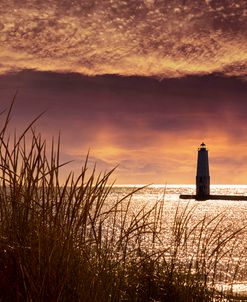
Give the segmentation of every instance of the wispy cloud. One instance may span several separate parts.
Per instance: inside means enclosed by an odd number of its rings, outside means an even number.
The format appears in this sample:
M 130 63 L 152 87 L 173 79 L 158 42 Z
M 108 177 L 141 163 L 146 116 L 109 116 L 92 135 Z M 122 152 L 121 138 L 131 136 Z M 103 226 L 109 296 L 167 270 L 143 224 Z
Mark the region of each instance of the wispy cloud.
M 186 75 L 219 72 L 226 75 L 241 76 L 246 76 L 247 64 L 247 2 L 240 0 L 229 1 L 217 0 L 170 0 L 166 1 L 160 0 L 62 0 L 24 0 L 20 1 L 8 0 L 2 0 L 0 4 L 0 73 L 25 69 L 33 69 L 41 71 L 76 72 L 88 75 L 113 74 L 128 75 L 139 75 L 161 77 L 180 77 Z

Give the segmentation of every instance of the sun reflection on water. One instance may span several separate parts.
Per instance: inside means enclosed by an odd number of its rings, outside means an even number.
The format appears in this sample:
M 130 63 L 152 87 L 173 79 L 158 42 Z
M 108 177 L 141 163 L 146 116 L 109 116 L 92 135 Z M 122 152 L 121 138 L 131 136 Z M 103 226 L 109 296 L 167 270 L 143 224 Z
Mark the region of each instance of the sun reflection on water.
M 190 207 L 194 207 L 194 210 L 189 222 L 191 226 L 196 225 L 204 216 L 213 217 L 221 213 L 224 217 L 222 228 L 227 225 L 234 230 L 233 228 L 247 226 L 247 201 L 216 200 L 198 201 L 193 200 L 187 201 L 178 199 L 180 194 L 195 194 L 195 185 L 170 185 L 154 184 L 137 191 L 132 197 L 133 212 L 137 211 L 144 205 L 151 207 L 154 203 L 160 201 L 164 202 L 164 215 L 162 219 L 165 221 L 166 226 L 166 230 L 172 225 L 174 216 L 178 205 L 182 208 L 185 208 L 189 202 Z M 236 252 L 236 255 L 232 255 L 232 259 L 236 264 L 241 260 L 239 267 L 239 276 L 235 283 L 230 285 L 226 282 L 219 282 L 218 287 L 235 292 L 245 294 L 247 291 L 247 255 Z M 247 185 L 211 185 L 211 194 L 226 195 L 247 195 Z M 134 189 L 143 187 L 143 185 L 115 185 L 109 199 L 120 198 L 134 190 Z M 241 239 L 235 242 L 236 248 L 240 251 L 242 247 L 247 249 L 247 239 L 244 235 Z M 169 240 L 169 231 L 168 233 L 164 231 L 163 241 L 163 245 L 166 245 Z M 222 259 L 222 265 L 224 265 L 224 259 Z

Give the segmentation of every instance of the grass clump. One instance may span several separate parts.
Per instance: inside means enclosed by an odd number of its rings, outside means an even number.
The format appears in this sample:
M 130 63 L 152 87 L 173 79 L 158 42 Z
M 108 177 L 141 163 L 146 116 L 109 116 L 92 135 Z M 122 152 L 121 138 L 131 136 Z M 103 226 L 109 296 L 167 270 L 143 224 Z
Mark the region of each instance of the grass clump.
M 193 217 L 194 209 L 188 206 L 184 208 L 178 207 L 173 219 L 172 227 L 166 227 L 164 201 L 160 201 L 148 207 L 144 206 L 134 210 L 131 197 L 138 189 L 123 197 L 114 201 L 108 198 L 113 186 L 109 185 L 109 178 L 112 172 L 97 176 L 95 170 L 88 174 L 86 160 L 79 176 L 70 173 L 61 186 L 59 173 L 62 166 L 59 157 L 60 142 L 55 145 L 53 141 L 50 152 L 44 139 L 32 129 L 33 123 L 18 137 L 9 137 L 7 133 L 11 109 L 6 115 L 4 124 L 0 133 L 0 301 L 139 301 L 214 301 L 223 299 L 215 289 L 214 284 L 223 270 L 220 266 L 220 260 L 227 258 L 230 264 L 236 240 L 243 233 L 243 229 L 232 230 L 227 226 L 222 225 L 222 215 L 211 218 L 205 216 L 193 225 L 190 223 Z

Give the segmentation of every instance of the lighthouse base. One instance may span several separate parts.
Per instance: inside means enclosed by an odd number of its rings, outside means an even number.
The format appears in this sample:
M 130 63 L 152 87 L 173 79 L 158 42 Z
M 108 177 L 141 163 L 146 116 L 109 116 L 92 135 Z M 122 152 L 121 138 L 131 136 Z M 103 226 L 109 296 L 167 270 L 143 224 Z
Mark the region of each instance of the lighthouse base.
M 190 200 L 192 199 L 200 201 L 211 200 L 230 200 L 243 201 L 247 201 L 247 196 L 228 195 L 180 195 L 180 199 L 185 199 Z

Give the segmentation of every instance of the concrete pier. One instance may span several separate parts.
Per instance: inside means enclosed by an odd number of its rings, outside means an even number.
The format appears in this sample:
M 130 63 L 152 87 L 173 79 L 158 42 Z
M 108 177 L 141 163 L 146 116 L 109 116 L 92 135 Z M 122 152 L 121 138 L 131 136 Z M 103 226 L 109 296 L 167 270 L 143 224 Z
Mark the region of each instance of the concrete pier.
M 203 199 L 201 199 L 196 195 L 180 195 L 180 199 L 183 199 L 192 200 L 192 199 L 200 201 L 211 200 L 225 200 L 242 201 L 247 201 L 247 196 L 229 195 L 208 195 L 203 197 Z

